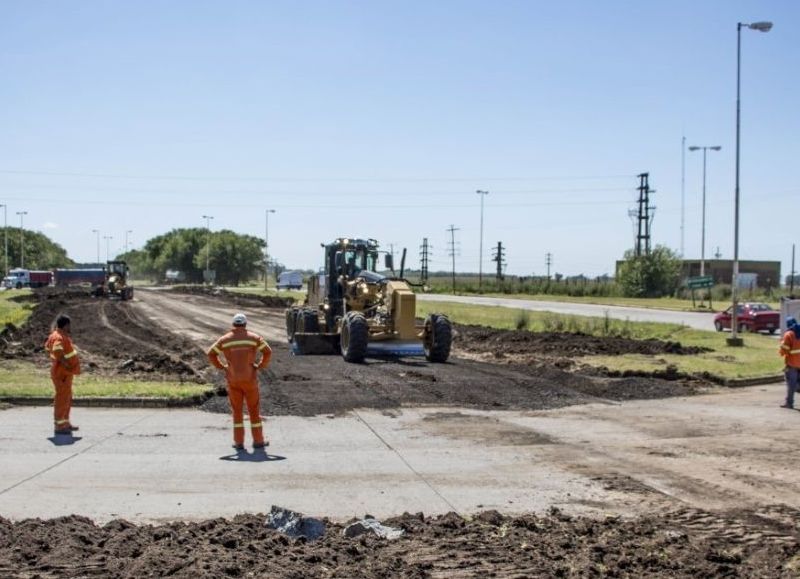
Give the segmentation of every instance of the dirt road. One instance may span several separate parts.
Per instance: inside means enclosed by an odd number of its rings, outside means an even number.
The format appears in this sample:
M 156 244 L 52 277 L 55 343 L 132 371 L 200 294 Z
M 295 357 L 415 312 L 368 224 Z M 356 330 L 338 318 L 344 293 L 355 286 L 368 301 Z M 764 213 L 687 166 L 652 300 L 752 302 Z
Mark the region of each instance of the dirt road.
M 134 302 L 98 302 L 84 297 L 45 299 L 29 327 L 4 333 L 0 353 L 8 358 L 41 356 L 41 334 L 59 311 L 68 311 L 79 329 L 76 339 L 95 372 L 221 381 L 203 360 L 203 350 L 225 329 L 234 311 L 246 311 L 254 330 L 268 337 L 274 347 L 274 362 L 261 381 L 263 409 L 278 441 L 284 420 L 314 423 L 328 434 L 306 442 L 323 455 L 314 460 L 287 441 L 283 461 L 239 464 L 235 497 L 257 506 L 264 486 L 291 504 L 339 493 L 326 503 L 329 514 L 366 495 L 353 488 L 380 480 L 391 498 L 401 501 L 412 484 L 439 497 L 461 515 L 404 515 L 388 521 L 407 531 L 398 542 L 344 538 L 336 522 L 322 541 L 310 543 L 265 530 L 258 516 L 137 527 L 116 519 L 103 527 L 79 516 L 12 522 L 0 518 L 0 574 L 23 577 L 175 575 L 190 577 L 246 576 L 251 573 L 285 577 L 324 576 L 404 577 L 549 576 L 793 577 L 800 573 L 800 497 L 797 440 L 800 413 L 778 409 L 781 385 L 732 391 L 684 381 L 635 377 L 616 379 L 581 372 L 575 360 L 600 348 L 657 355 L 664 352 L 691 354 L 676 344 L 597 341 L 571 336 L 535 336 L 461 327 L 451 362 L 437 366 L 414 360 L 373 360 L 353 366 L 336 356 L 292 357 L 284 338 L 282 309 L 212 296 L 138 290 Z M 32 492 L 36 497 L 64 485 L 62 500 L 99 502 L 68 477 L 117 476 L 104 490 L 125 495 L 113 503 L 147 509 L 136 494 L 160 493 L 177 503 L 214 505 L 217 497 L 231 476 L 230 464 L 207 452 L 191 455 L 192 443 L 180 444 L 181 426 L 155 418 L 158 427 L 136 422 L 142 438 L 126 437 L 116 424 L 110 434 L 52 467 L 39 464 L 40 474 L 9 485 L 4 496 Z M 103 465 L 105 460 L 145 460 L 126 477 Z M 210 412 L 228 412 L 227 398 L 217 395 L 203 407 Z M 138 441 L 128 455 L 102 445 L 129 439 Z M 169 476 L 180 465 L 192 474 L 215 468 L 216 477 Z M 354 429 L 370 443 L 332 433 L 343 426 Z M 7 469 L 36 468 L 35 460 L 10 460 Z M 326 463 L 360 471 L 349 480 Z M 33 441 L 12 452 L 11 457 L 29 455 Z M 175 451 L 176 458 L 154 462 L 148 458 Z M 378 452 L 387 456 L 388 471 L 379 471 Z M 304 472 L 306 486 L 298 485 L 297 472 Z M 9 447 L 20 428 L 8 432 Z

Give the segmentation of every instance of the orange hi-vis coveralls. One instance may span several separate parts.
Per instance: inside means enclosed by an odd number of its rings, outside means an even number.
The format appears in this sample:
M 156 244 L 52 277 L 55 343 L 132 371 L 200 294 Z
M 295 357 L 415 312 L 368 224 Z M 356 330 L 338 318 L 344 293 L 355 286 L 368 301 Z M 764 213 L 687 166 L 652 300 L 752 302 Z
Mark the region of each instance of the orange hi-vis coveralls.
M 49 336 L 45 343 L 45 348 L 51 358 L 51 379 L 55 388 L 54 411 L 55 430 L 69 430 L 72 426 L 70 422 L 70 413 L 72 405 L 72 392 L 73 376 L 80 374 L 80 363 L 77 351 L 70 337 L 60 329 L 56 329 Z
M 257 375 L 257 370 L 267 368 L 271 358 L 271 349 L 263 337 L 249 331 L 244 327 L 234 326 L 231 331 L 222 336 L 207 353 L 209 360 L 215 367 L 225 370 L 228 386 L 228 394 L 233 414 L 233 435 L 235 444 L 240 445 L 244 444 L 243 400 L 247 405 L 253 441 L 255 443 L 263 443 L 264 439 L 260 411 L 260 399 Z M 256 362 L 259 351 L 261 355 L 260 362 Z M 220 358 L 226 359 L 224 364 Z

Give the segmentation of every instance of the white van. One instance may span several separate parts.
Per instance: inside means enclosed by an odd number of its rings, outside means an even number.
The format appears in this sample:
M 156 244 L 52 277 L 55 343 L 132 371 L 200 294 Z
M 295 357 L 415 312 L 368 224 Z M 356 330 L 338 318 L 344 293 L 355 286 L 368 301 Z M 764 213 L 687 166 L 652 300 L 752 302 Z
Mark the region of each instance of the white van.
M 288 271 L 280 274 L 277 283 L 277 289 L 302 289 L 303 283 L 303 276 L 301 272 L 297 271 Z

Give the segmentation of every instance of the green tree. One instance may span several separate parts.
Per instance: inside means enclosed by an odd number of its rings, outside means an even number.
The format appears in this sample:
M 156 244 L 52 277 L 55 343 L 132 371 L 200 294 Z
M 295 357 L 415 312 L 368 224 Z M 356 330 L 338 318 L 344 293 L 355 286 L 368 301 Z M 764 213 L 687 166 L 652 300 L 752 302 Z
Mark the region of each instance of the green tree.
M 260 275 L 264 267 L 264 258 L 263 254 L 264 240 L 250 235 L 243 235 L 227 230 L 212 233 L 210 245 L 210 268 L 216 272 L 216 283 L 236 286 Z M 195 256 L 195 266 L 204 269 L 206 256 L 205 251 Z
M 618 281 L 622 288 L 624 296 L 633 297 L 659 297 L 672 295 L 679 286 L 680 280 L 681 261 L 673 250 L 659 245 L 648 255 L 636 256 L 632 250 L 627 251 L 624 257 L 625 261 L 620 265 L 618 273 Z
M 4 248 L 5 236 L 8 236 L 8 269 L 20 267 L 22 254 L 20 242 L 24 244 L 24 265 L 25 269 L 42 270 L 48 270 L 56 268 L 71 267 L 75 264 L 68 256 L 66 250 L 42 233 L 30 230 L 21 231 L 20 228 L 0 228 L 0 263 L 4 262 L 5 253 Z

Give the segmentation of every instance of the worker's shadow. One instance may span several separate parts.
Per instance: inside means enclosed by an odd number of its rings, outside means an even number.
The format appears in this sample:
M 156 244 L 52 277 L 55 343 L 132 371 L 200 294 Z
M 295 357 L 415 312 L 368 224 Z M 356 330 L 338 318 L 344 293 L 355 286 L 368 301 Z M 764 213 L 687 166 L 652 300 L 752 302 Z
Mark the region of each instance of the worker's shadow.
M 263 449 L 254 449 L 251 453 L 246 450 L 240 450 L 228 455 L 220 456 L 220 460 L 236 462 L 266 462 L 286 460 L 286 457 L 278 455 L 270 455 Z
M 70 445 L 74 444 L 82 439 L 82 437 L 76 437 L 71 434 L 57 434 L 47 438 L 55 446 L 61 446 Z

